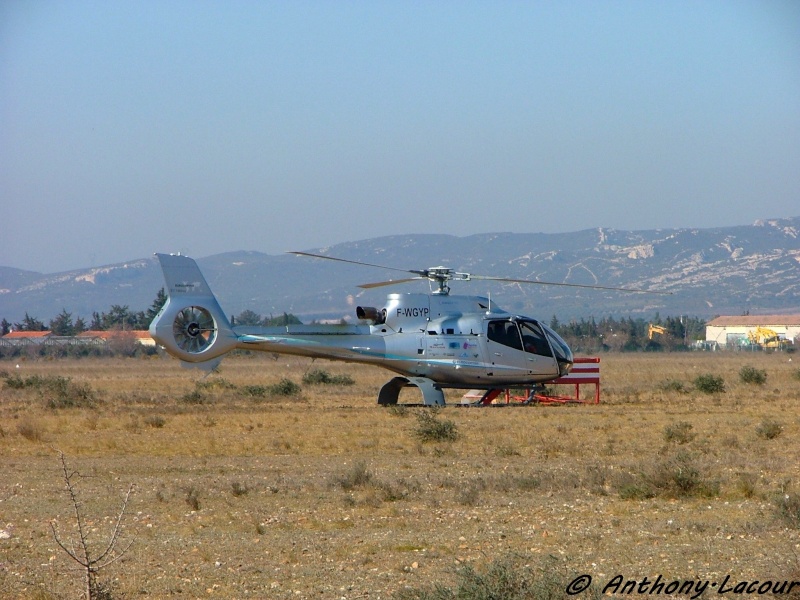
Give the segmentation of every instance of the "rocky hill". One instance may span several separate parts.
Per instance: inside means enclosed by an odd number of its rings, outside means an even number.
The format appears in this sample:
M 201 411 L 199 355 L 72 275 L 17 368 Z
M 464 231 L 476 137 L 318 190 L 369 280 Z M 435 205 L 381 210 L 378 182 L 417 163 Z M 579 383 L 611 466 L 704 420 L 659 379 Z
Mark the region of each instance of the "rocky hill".
M 644 231 L 625 231 L 602 228 L 562 234 L 491 233 L 461 237 L 446 235 L 401 235 L 368 239 L 322 248 L 301 250 L 403 269 L 422 269 L 439 265 L 474 274 L 523 279 L 669 291 L 672 295 L 649 295 L 560 287 L 481 282 L 453 283 L 453 293 L 489 296 L 507 310 L 548 320 L 555 314 L 561 320 L 609 316 L 689 315 L 703 317 L 725 314 L 800 313 L 800 217 L 759 221 L 750 226 L 709 229 L 671 229 Z M 387 292 L 428 291 L 426 281 L 367 291 L 357 288 L 358 284 L 403 277 L 402 273 L 302 257 L 238 251 L 197 259 L 225 311 L 234 315 L 247 308 L 263 315 L 293 313 L 304 319 L 354 316 L 355 304 L 382 306 Z M 154 257 L 49 276 L 0 266 L 0 317 L 16 323 L 27 313 L 46 322 L 63 310 L 88 320 L 93 312 L 107 311 L 114 303 L 142 311 L 150 306 L 163 282 Z

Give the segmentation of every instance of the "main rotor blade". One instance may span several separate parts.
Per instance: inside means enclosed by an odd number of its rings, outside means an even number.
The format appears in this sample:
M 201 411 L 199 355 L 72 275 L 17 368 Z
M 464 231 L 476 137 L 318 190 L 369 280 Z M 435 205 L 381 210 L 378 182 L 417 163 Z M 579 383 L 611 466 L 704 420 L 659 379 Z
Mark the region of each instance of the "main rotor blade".
M 322 255 L 298 251 L 288 251 L 287 253 L 298 255 L 347 263 L 384 269 L 407 273 L 412 273 L 417 275 L 424 276 L 424 271 L 402 269 L 369 263 Z
M 594 289 L 632 293 L 663 295 L 672 295 L 672 292 L 653 291 L 630 288 L 615 287 L 585 284 L 563 283 L 489 276 L 474 275 L 463 273 L 449 272 L 443 279 L 433 276 L 430 270 L 420 270 L 402 269 L 358 261 L 298 251 L 288 251 L 292 254 L 335 261 L 396 271 L 404 273 L 411 273 L 417 275 L 417 277 L 364 284 L 357 287 L 368 289 L 424 279 L 444 281 L 459 281 L 480 280 L 541 285 Z
M 668 292 L 644 290 L 633 288 L 626 288 L 605 286 L 585 284 L 564 283 L 533 280 L 494 277 L 490 276 L 470 275 L 470 279 L 477 280 L 484 280 L 504 282 L 556 286 L 617 291 L 621 291 L 631 293 L 656 294 L 661 295 L 672 295 L 672 292 Z
M 426 280 L 427 278 L 419 276 L 421 277 L 416 277 L 393 280 L 390 280 L 379 282 L 370 283 L 358 285 L 359 288 L 365 289 L 369 289 L 386 286 L 405 283 L 413 281 Z

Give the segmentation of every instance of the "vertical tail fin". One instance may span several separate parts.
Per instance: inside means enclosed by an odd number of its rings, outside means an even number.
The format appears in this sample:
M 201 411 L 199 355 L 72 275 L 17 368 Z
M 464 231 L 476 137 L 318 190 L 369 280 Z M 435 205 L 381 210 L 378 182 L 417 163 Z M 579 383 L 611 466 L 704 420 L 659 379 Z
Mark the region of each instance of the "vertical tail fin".
M 195 261 L 188 257 L 180 255 L 162 254 L 156 254 L 161 266 L 170 298 L 183 296 L 214 297 L 212 292 Z
M 221 356 L 236 347 L 237 337 L 195 261 L 189 257 L 178 255 L 156 254 L 162 269 L 168 293 L 168 301 L 150 325 L 150 334 L 168 353 L 191 365 L 213 369 L 219 362 Z

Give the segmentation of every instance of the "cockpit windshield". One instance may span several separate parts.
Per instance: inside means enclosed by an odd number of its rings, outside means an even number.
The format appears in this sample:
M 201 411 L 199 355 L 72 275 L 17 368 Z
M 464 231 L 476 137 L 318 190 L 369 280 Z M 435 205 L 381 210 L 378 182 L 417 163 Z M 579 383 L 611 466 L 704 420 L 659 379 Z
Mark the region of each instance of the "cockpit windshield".
M 555 354 L 555 357 L 558 363 L 560 375 L 566 375 L 571 371 L 574 361 L 573 353 L 566 343 L 555 331 L 544 325 L 540 324 L 546 333 Z

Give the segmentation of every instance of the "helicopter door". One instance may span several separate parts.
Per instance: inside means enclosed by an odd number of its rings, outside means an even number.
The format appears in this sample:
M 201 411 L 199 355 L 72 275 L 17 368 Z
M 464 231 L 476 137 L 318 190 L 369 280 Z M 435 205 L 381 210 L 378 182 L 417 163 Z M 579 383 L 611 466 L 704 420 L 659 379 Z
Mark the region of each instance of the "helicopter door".
M 496 367 L 503 367 L 502 371 L 495 370 L 495 376 L 508 375 L 516 373 L 522 375 L 529 373 L 528 359 L 523 349 L 522 340 L 517 323 L 510 319 L 492 321 L 488 322 L 487 337 L 488 360 Z
M 489 357 L 493 365 L 505 365 L 507 373 L 515 368 L 521 370 L 524 375 L 551 376 L 558 376 L 558 370 L 552 349 L 544 333 L 538 323 L 530 321 L 517 322 L 512 320 L 489 321 L 487 333 Z

